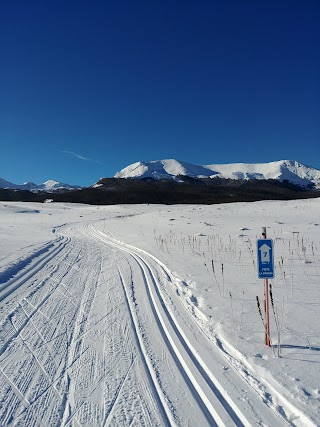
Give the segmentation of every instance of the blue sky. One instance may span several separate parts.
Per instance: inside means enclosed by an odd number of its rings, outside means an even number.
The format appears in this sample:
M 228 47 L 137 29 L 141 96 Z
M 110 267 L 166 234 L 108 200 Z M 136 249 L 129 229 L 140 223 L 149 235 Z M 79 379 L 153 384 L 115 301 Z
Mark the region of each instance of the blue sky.
M 1 5 L 0 24 L 0 138 L 1 144 L 0 177 L 16 183 L 27 181 L 42 182 L 48 179 L 83 185 L 91 185 L 103 176 L 111 176 L 124 167 L 134 162 L 173 158 L 195 164 L 226 163 L 258 163 L 291 158 L 320 169 L 320 2 L 316 0 L 294 0 L 154 1 L 100 0 L 55 1 L 13 0 Z

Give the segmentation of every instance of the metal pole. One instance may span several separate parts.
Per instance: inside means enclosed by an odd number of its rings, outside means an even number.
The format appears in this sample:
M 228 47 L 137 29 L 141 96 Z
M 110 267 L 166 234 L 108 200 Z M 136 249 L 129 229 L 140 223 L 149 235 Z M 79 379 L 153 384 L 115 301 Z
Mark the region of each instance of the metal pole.
M 269 311 L 269 307 L 268 286 L 268 279 L 264 279 L 264 300 L 265 320 L 265 344 L 270 347 L 271 343 L 270 342 L 270 332 Z M 262 238 L 266 240 L 266 227 L 262 227 Z

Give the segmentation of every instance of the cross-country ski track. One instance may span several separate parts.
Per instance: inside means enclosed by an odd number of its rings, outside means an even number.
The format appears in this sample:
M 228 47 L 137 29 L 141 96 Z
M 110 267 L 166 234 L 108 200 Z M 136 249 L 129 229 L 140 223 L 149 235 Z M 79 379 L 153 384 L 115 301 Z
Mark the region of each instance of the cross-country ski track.
M 315 426 L 302 413 L 268 385 L 256 378 L 229 353 L 221 341 L 206 335 L 177 294 L 172 273 L 159 259 L 140 249 L 114 239 L 95 222 L 84 222 L 65 226 L 56 231 L 56 240 L 22 264 L 0 288 L 1 327 L 0 332 L 0 414 L 1 426 L 217 426 Z

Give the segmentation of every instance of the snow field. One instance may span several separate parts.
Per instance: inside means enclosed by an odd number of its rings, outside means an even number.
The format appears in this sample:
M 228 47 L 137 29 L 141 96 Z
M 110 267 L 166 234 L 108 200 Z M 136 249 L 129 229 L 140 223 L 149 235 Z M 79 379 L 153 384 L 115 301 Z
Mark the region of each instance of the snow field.
M 319 426 L 319 343 L 320 339 L 319 294 L 320 229 L 317 224 L 318 200 L 304 200 L 291 202 L 263 202 L 208 206 L 124 206 L 96 207 L 76 205 L 0 203 L 0 230 L 8 241 L 0 243 L 0 415 L 1 425 L 41 426 L 168 425 L 226 425 Z M 267 226 L 268 238 L 274 238 L 276 277 L 272 282 L 274 303 L 281 323 L 281 359 L 277 357 L 277 335 L 272 312 L 270 312 L 272 349 L 263 344 L 263 327 L 256 304 L 256 295 L 263 301 L 263 282 L 257 279 L 255 245 L 262 226 Z M 39 214 L 44 225 L 39 226 Z

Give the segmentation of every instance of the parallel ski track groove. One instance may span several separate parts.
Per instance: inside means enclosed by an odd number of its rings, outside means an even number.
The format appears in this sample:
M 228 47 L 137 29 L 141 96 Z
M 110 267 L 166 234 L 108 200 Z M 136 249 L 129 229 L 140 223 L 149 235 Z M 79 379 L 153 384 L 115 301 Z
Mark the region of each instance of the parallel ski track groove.
M 28 315 L 24 321 L 22 322 L 18 328 L 15 328 L 16 332 L 6 341 L 0 350 L 0 356 L 3 356 L 2 355 L 12 341 L 14 339 L 18 336 L 27 325 L 32 318 L 40 309 L 55 292 L 57 290 L 60 283 L 57 279 L 55 282 L 55 286 L 51 291 L 51 292 L 46 294 L 36 306 L 31 303 L 31 305 L 35 308 Z M 48 276 L 43 279 L 43 281 L 46 281 L 51 278 Z M 60 273 L 59 277 L 63 277 L 66 273 Z M 21 304 L 19 300 L 18 305 Z M 29 297 L 27 296 L 22 299 Z M 45 261 L 48 262 L 49 260 Z
M 152 297 L 149 286 L 146 272 L 143 267 L 147 268 L 151 277 L 152 277 L 152 273 L 147 264 L 140 262 L 139 258 L 131 254 L 130 254 L 136 261 L 139 265 L 140 269 L 144 279 L 148 297 L 154 317 L 165 343 L 171 354 L 183 378 L 195 399 L 198 403 L 205 417 L 211 426 L 216 426 L 223 425 L 221 420 L 218 425 L 216 421 L 208 409 L 203 397 L 201 395 L 194 384 L 194 382 L 191 378 L 192 373 L 188 372 L 188 368 L 185 364 L 185 367 L 183 361 L 179 356 L 174 344 L 162 322 L 158 311 Z M 165 310 L 166 312 L 164 304 L 163 305 L 164 312 Z M 217 414 L 215 418 L 219 418 Z
M 21 272 L 18 277 L 19 282 L 19 286 L 28 282 L 32 275 L 37 273 L 53 258 L 56 260 L 50 273 L 48 274 L 36 285 L 37 291 L 33 290 L 16 302 L 15 310 L 22 309 L 21 314 L 25 317 L 18 322 L 17 326 L 11 322 L 15 332 L 9 338 L 0 349 L 0 356 L 4 353 L 13 340 L 19 337 L 27 348 L 30 354 L 49 384 L 41 393 L 32 400 L 28 400 L 27 396 L 34 380 L 33 378 L 29 383 L 27 389 L 24 395 L 19 389 L 3 371 L 1 371 L 14 392 L 21 402 L 26 408 L 32 405 L 41 397 L 51 389 L 60 403 L 63 398 L 54 384 L 62 377 L 70 366 L 66 367 L 58 378 L 54 378 L 46 370 L 33 350 L 44 346 L 48 347 L 48 341 L 38 329 L 32 319 L 39 312 L 50 324 L 54 319 L 50 319 L 42 312 L 41 307 L 53 296 L 56 291 L 60 292 L 64 298 L 71 298 L 59 289 L 60 284 L 70 294 L 67 288 L 62 282 L 63 277 L 68 273 L 68 263 L 63 262 L 68 258 L 70 250 L 65 253 L 63 250 L 71 240 L 70 238 L 64 238 L 57 248 L 49 253 L 35 264 L 26 270 Z M 31 348 L 22 334 L 28 324 L 33 327 L 43 343 L 39 346 Z M 42 295 L 45 283 L 52 279 L 53 284 L 48 286 L 51 289 Z M 27 312 L 23 304 L 23 300 L 31 306 L 31 311 Z M 73 261 L 74 262 L 79 259 L 82 247 Z M 50 351 L 47 347 L 49 356 L 53 358 Z M 37 296 L 35 301 L 32 299 L 35 294 Z M 8 293 L 12 293 L 14 289 L 10 289 Z M 71 366 L 74 364 L 75 360 L 73 360 Z M 62 256 L 57 256 L 62 252 Z M 62 266 L 62 270 L 58 268 Z M 77 358 L 82 355 L 81 353 Z M 23 410 L 20 415 L 24 412 Z
M 64 249 L 65 246 L 69 243 L 70 239 L 66 239 L 59 243 L 58 247 L 54 247 L 54 249 L 47 253 L 38 260 L 37 259 L 36 263 L 24 270 L 19 275 L 8 281 L 6 285 L 1 289 L 0 294 L 0 302 L 4 300 L 7 297 L 13 292 L 23 285 L 24 283 L 38 272 L 52 259 L 60 252 Z
M 161 415 L 166 426 L 175 425 L 170 412 L 164 400 L 164 397 L 154 376 L 154 371 L 151 365 L 151 363 L 147 356 L 147 353 L 144 347 L 144 345 L 139 333 L 138 332 L 138 328 L 137 321 L 133 313 L 133 309 L 131 307 L 129 298 L 126 291 L 123 278 L 120 272 L 119 273 L 120 279 L 129 313 L 134 335 L 140 355 L 144 364 L 147 375 L 148 375 L 149 381 L 153 389 L 160 411 Z

